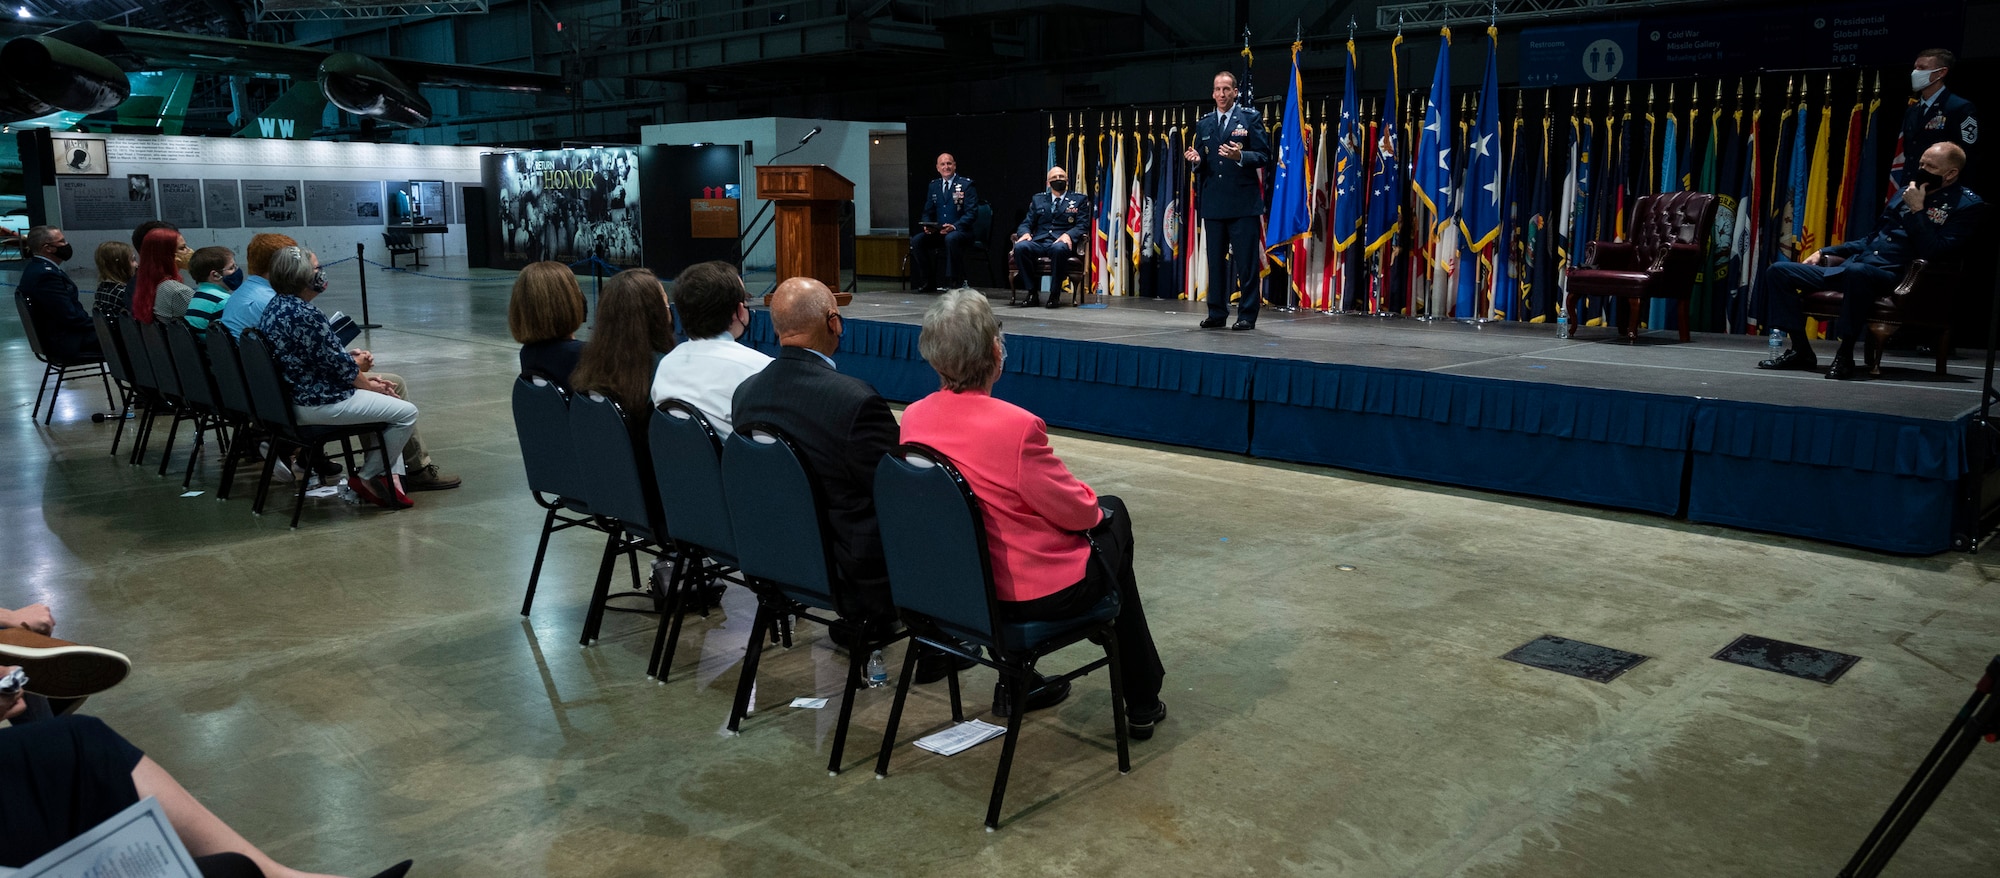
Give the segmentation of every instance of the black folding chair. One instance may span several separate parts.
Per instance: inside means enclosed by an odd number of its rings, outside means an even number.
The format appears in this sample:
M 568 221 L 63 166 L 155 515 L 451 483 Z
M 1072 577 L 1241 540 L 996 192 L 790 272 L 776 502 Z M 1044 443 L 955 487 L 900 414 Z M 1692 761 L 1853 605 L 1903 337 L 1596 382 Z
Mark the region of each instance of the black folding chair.
M 119 410 L 113 415 L 118 422 L 110 452 L 115 458 L 124 430 L 126 420 L 130 419 L 137 388 L 131 363 L 125 352 L 123 340 L 107 315 L 101 312 L 93 312 L 92 321 L 109 373 L 118 393 Z
M 172 407 L 173 415 L 157 475 L 165 477 L 178 428 L 183 421 L 197 419 L 196 412 L 188 403 L 182 384 L 180 367 L 176 362 L 169 347 L 163 323 L 138 323 L 138 329 L 147 352 L 160 393 Z
M 1116 590 L 1085 614 L 1061 621 L 1005 622 L 1000 615 L 979 501 L 961 474 L 939 453 L 922 445 L 904 444 L 885 456 L 876 473 L 875 499 L 895 603 L 917 642 L 991 667 L 1013 681 L 1007 731 L 985 821 L 987 828 L 996 828 L 1029 692 L 1035 685 L 1035 664 L 1041 657 L 1086 639 L 1103 646 L 1105 656 L 1050 680 L 1068 681 L 1108 665 L 1119 772 L 1129 772 L 1128 736 L 1114 623 L 1120 608 Z M 917 650 L 912 648 L 904 663 L 877 765 L 878 778 L 886 776 L 902 712 L 915 669 Z M 964 719 L 954 697 L 954 722 Z
M 180 379 L 181 398 L 195 428 L 195 447 L 190 453 L 184 476 L 183 491 L 189 487 L 198 457 L 205 446 L 204 431 L 213 431 L 220 447 L 227 448 L 231 439 L 227 428 L 243 423 L 229 417 L 221 407 L 218 383 L 191 326 L 181 317 L 163 327 L 166 343 Z
M 271 436 L 271 447 L 266 459 L 258 497 L 252 512 L 261 516 L 264 500 L 263 485 L 268 485 L 274 466 L 284 446 L 297 447 L 302 453 L 300 461 L 308 466 L 323 456 L 324 445 L 341 442 L 343 457 L 350 471 L 357 473 L 361 470 L 352 440 L 358 437 L 373 437 L 376 452 L 382 455 L 385 472 L 392 464 L 383 434 L 390 426 L 383 422 L 343 425 L 299 425 L 295 414 L 291 387 L 276 362 L 269 342 L 260 330 L 252 328 L 246 330 L 238 345 L 239 361 L 251 406 L 259 424 Z M 308 480 L 300 474 L 290 528 L 297 529 L 306 496 Z
M 544 564 L 551 533 L 575 527 L 604 530 L 588 507 L 585 482 L 570 430 L 570 393 L 545 376 L 523 373 L 513 385 L 512 408 L 517 436 L 532 498 L 546 513 L 520 614 L 529 615 Z
M 94 375 L 103 379 L 108 406 L 115 410 L 119 406 L 112 396 L 106 361 L 103 355 L 81 354 L 69 357 L 50 354 L 25 298 L 17 293 L 15 297 L 18 315 L 34 356 L 46 365 L 31 418 L 40 413 L 44 394 L 48 395 L 49 406 L 44 417 L 45 425 L 51 422 L 63 381 L 75 377 L 87 378 Z M 55 378 L 54 393 L 49 395 L 49 379 Z
M 572 393 L 569 408 L 570 431 L 591 514 L 598 518 L 608 537 L 579 642 L 586 647 L 596 642 L 606 609 L 624 612 L 666 612 L 667 592 L 672 584 L 650 590 L 642 589 L 638 567 L 640 554 L 663 557 L 670 542 L 652 485 L 650 458 L 639 453 L 629 420 L 617 402 L 593 393 Z M 630 555 L 633 590 L 613 595 L 608 591 L 618 556 Z M 651 608 L 613 606 L 609 601 L 630 597 L 647 598 Z
M 721 470 L 722 443 L 713 427 L 697 408 L 677 398 L 662 401 L 652 414 L 648 438 L 656 484 L 665 520 L 678 548 L 670 592 L 673 596 L 657 630 L 647 675 L 666 681 L 683 621 L 681 602 L 703 592 L 706 585 L 738 570 L 734 534 L 728 515 Z
M 132 465 L 139 465 L 142 461 L 157 416 L 172 409 L 172 403 L 165 397 L 140 323 L 127 316 L 109 316 L 108 319 L 123 344 L 123 350 L 133 373 L 133 378 L 143 410 L 136 428 L 133 446 L 127 462 Z
M 207 353 L 207 361 L 217 395 L 218 408 L 225 419 L 237 424 L 225 451 L 221 481 L 217 491 L 217 500 L 227 500 L 231 492 L 238 464 L 256 446 L 259 420 L 249 397 L 249 388 L 245 382 L 237 344 L 228 331 L 217 323 L 203 336 L 202 345 Z M 255 505 L 261 508 L 268 481 L 258 484 Z
M 740 424 L 724 446 L 722 462 L 723 484 L 736 545 L 739 568 L 760 601 L 728 726 L 735 733 L 748 711 L 765 632 L 791 613 L 849 634 L 848 670 L 828 771 L 839 773 L 855 692 L 862 688 L 861 668 L 870 654 L 908 635 L 894 630 L 893 618 L 870 618 L 856 602 L 834 564 L 822 495 L 797 445 L 770 424 Z

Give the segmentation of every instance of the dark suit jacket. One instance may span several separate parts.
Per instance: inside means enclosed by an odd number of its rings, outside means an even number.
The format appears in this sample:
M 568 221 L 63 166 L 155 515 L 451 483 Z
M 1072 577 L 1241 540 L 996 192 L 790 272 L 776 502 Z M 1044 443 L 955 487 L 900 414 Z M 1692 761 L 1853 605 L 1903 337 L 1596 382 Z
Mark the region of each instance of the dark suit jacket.
M 960 230 L 970 235 L 972 222 L 979 200 L 974 182 L 969 178 L 962 175 L 952 177 L 952 191 L 946 191 L 943 178 L 930 180 L 925 203 L 920 214 L 920 221 L 955 225 Z
M 885 400 L 866 381 L 835 371 L 812 351 L 786 346 L 769 365 L 737 386 L 732 402 L 732 420 L 738 427 L 755 422 L 769 423 L 790 436 L 799 446 L 820 485 L 826 503 L 835 559 L 843 575 L 851 582 L 875 588 L 880 605 L 869 608 L 886 614 L 886 568 L 872 493 L 876 467 L 883 456 L 899 442 L 900 430 Z
M 1843 257 L 1853 264 L 1879 267 L 1890 272 L 1898 272 L 1916 258 L 1932 260 L 1958 253 L 1980 223 L 1986 211 L 1982 199 L 1963 186 L 1954 185 L 1928 194 L 1923 211 L 1906 211 L 1900 197 L 1893 199 L 1878 220 L 1878 227 L 1868 238 L 1848 241 L 1825 250 L 1825 254 Z
M 1957 95 L 1948 87 L 1940 90 L 1927 111 L 1920 112 L 1920 105 L 1912 104 L 1906 110 L 1901 129 L 1905 170 L 1916 167 L 1918 160 L 1929 147 L 1940 142 L 1954 142 L 1971 155 L 1979 138 L 1976 106 L 1972 102 Z M 1907 175 L 1895 180 L 1899 187 L 1907 184 Z
M 1089 240 L 1089 231 L 1092 220 L 1091 202 L 1088 196 L 1072 192 L 1055 195 L 1046 191 L 1033 195 L 1028 213 L 1015 231 L 1015 235 L 1028 235 L 1030 240 L 1039 243 L 1053 243 L 1060 235 L 1069 234 L 1073 249 L 1081 249 Z
M 100 352 L 92 318 L 78 300 L 78 287 L 58 265 L 44 258 L 34 257 L 27 260 L 16 295 L 25 299 L 48 356 L 51 360 L 73 360 L 86 354 L 94 355 Z
M 1256 170 L 1269 164 L 1271 147 L 1260 116 L 1255 110 L 1238 106 L 1225 116 L 1210 112 L 1199 120 L 1193 145 L 1199 156 L 1194 168 L 1199 186 L 1196 207 L 1201 219 L 1225 219 L 1257 216 L 1264 213 L 1264 202 Z M 1219 158 L 1216 150 L 1224 143 L 1233 140 L 1243 145 L 1241 162 Z

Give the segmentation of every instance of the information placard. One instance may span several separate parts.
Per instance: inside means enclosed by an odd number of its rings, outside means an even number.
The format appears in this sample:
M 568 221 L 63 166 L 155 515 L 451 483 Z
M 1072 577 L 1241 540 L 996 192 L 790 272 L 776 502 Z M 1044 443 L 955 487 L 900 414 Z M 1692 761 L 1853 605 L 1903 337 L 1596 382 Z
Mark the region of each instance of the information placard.
M 307 181 L 305 185 L 306 224 L 313 226 L 360 225 L 382 225 L 383 188 L 381 181 Z
M 203 181 L 204 203 L 208 229 L 233 229 L 242 227 L 241 203 L 237 180 L 211 180 Z
M 62 227 L 74 230 L 130 230 L 142 222 L 155 219 L 155 202 L 149 185 L 142 191 L 126 178 L 84 178 L 66 177 L 57 180 L 58 200 L 62 215 Z
M 250 225 L 260 227 L 293 227 L 305 225 L 301 209 L 299 182 L 295 180 L 241 180 L 245 222 Z
M 201 181 L 193 179 L 163 179 L 156 180 L 159 202 L 160 218 L 183 229 L 204 228 Z

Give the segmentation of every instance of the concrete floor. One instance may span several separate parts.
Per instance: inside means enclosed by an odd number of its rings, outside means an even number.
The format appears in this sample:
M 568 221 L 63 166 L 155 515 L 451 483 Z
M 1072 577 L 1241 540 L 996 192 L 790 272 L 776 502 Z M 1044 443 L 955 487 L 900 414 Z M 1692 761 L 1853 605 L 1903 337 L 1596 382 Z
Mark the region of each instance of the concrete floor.
M 653 617 L 613 613 L 595 648 L 574 645 L 600 542 L 583 534 L 558 534 L 532 618 L 517 615 L 541 512 L 527 499 L 507 401 L 516 352 L 504 329 L 509 273 L 455 269 L 455 260 L 429 270 L 465 282 L 368 271 L 375 330 L 362 342 L 409 381 L 433 452 L 467 484 L 394 513 L 314 500 L 299 531 L 286 530 L 287 499 L 253 519 L 246 496 L 217 503 L 209 460 L 197 473 L 199 497 L 107 454 L 112 426 L 87 419 L 102 397 L 67 392 L 53 427 L 27 420 L 39 373 L 9 308 L 0 321 L 0 604 L 51 603 L 62 635 L 127 651 L 135 675 L 86 707 L 125 732 L 248 836 L 296 867 L 364 874 L 408 856 L 422 876 L 843 874 L 1526 876 L 1831 875 L 1841 867 L 2000 650 L 2000 604 L 1985 555 L 1904 558 L 1617 512 L 1067 433 L 1052 438 L 1073 471 L 1134 509 L 1140 579 L 1168 671 L 1169 719 L 1120 778 L 1110 748 L 1108 695 L 1101 673 L 1026 726 L 1000 833 L 980 828 L 998 745 L 947 759 L 900 747 L 890 779 L 869 770 L 890 695 L 863 693 L 843 775 L 823 772 L 835 712 L 786 709 L 792 695 L 837 693 L 842 668 L 818 627 L 764 661 L 759 708 L 738 738 L 722 736 L 752 602 L 734 591 L 710 620 L 691 620 L 669 685 L 644 678 Z M 1904 848 L 1890 875 L 1993 876 L 2000 861 L 2000 750 L 1980 747 Z M 1822 646 L 1864 657 L 1832 687 L 1709 659 L 1743 632 Z M 1545 632 L 1643 653 L 1652 659 L 1605 686 L 1497 659 Z M 947 720 L 941 684 L 914 694 L 905 736 Z M 358 312 L 354 264 L 346 264 L 322 306 Z M 990 688 L 990 672 L 969 674 L 975 705 Z

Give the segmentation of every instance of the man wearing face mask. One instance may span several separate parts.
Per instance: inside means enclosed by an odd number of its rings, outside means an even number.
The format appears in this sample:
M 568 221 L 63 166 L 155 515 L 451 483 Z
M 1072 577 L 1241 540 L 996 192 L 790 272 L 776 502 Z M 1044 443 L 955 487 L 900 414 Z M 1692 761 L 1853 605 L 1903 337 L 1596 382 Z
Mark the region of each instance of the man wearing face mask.
M 649 395 L 655 405 L 673 397 L 696 407 L 707 419 L 724 440 L 732 433 L 732 398 L 741 383 L 773 362 L 771 357 L 740 342 L 750 320 L 747 291 L 735 268 L 727 262 L 713 261 L 690 266 L 675 277 L 670 297 L 689 341 L 675 346 L 658 364 Z
M 1794 345 L 1778 357 L 1758 362 L 1758 368 L 1778 370 L 1812 370 L 1818 362 L 1805 335 L 1801 296 L 1808 291 L 1830 290 L 1843 293 L 1842 311 L 1834 327 L 1842 342 L 1825 377 L 1843 381 L 1853 376 L 1853 346 L 1865 328 L 1867 317 L 1876 300 L 1894 290 L 1911 259 L 1935 260 L 1956 253 L 1976 229 L 1985 211 L 1982 199 L 1958 183 L 1966 159 L 1963 150 L 1953 143 L 1936 143 L 1923 153 L 1908 183 L 1882 213 L 1875 232 L 1865 239 L 1853 240 L 1818 251 L 1799 263 L 1776 262 L 1763 274 L 1763 288 L 1769 292 L 1771 326 L 1790 334 Z
M 1068 174 L 1062 167 L 1051 167 L 1046 174 L 1047 191 L 1033 195 L 1027 214 L 1013 236 L 1013 261 L 1027 285 L 1028 297 L 1015 305 L 1028 308 L 1039 304 L 1040 289 L 1039 258 L 1047 257 L 1059 276 L 1064 262 L 1075 253 L 1091 222 L 1091 209 L 1088 197 L 1068 192 Z M 1051 290 L 1047 308 L 1057 308 L 1061 305 L 1060 290 Z
M 78 299 L 78 287 L 59 265 L 73 257 L 73 249 L 60 228 L 45 225 L 31 228 L 25 239 L 24 251 L 28 257 L 16 293 L 17 299 L 24 301 L 41 336 L 48 356 L 56 360 L 75 360 L 102 353 L 90 316 Z
M 1976 107 L 1968 100 L 1947 89 L 1945 80 L 1955 60 L 1954 52 L 1942 48 L 1925 50 L 1918 55 L 1910 75 L 1913 102 L 1906 112 L 1901 131 L 1902 152 L 1892 161 L 1893 178 L 1898 187 L 1909 183 L 1908 168 L 1916 164 L 1905 157 L 1921 157 L 1932 145 L 1942 142 L 1954 143 L 1969 154 L 1978 140 L 1979 132 Z

